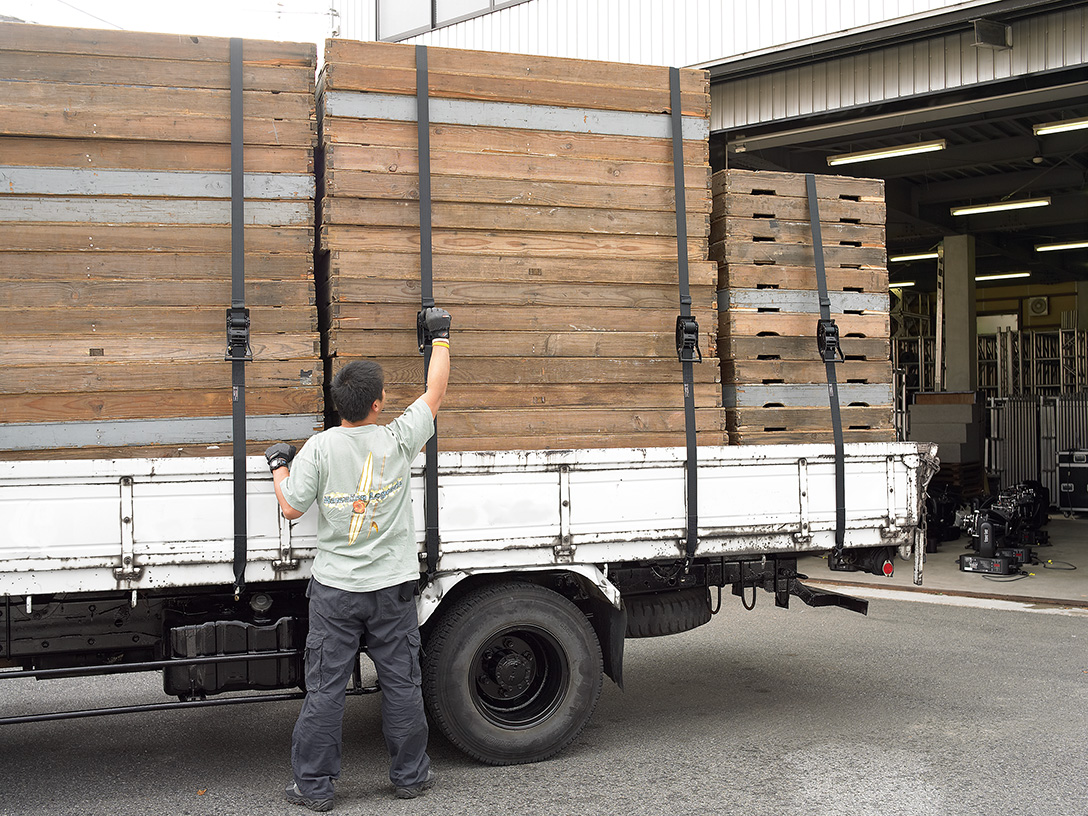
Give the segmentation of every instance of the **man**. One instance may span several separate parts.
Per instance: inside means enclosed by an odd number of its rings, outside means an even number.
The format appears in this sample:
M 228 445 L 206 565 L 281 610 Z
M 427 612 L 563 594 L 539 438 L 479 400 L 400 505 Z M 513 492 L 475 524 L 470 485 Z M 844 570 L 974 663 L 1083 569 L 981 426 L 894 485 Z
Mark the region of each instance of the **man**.
M 333 809 L 333 783 L 341 771 L 342 725 L 346 687 L 355 665 L 361 637 L 376 668 L 382 692 L 382 728 L 391 758 L 390 775 L 397 798 L 414 798 L 434 784 L 426 749 L 428 734 L 420 686 L 418 622 L 414 598 L 420 572 L 409 485 L 411 463 L 434 432 L 434 420 L 447 389 L 450 368 L 449 345 L 450 314 L 434 307 L 420 313 L 423 340 L 432 346 L 425 393 L 387 426 L 377 424 L 385 402 L 384 377 L 378 364 L 363 360 L 348 364 L 335 376 L 330 391 L 342 424 L 311 437 L 295 457 L 293 447 L 279 442 L 266 451 L 280 507 L 286 519 L 297 519 L 316 501 L 319 507 L 318 546 L 309 587 L 309 629 L 305 651 L 306 696 L 293 734 L 292 755 L 293 780 L 285 790 L 287 800 L 319 812 Z

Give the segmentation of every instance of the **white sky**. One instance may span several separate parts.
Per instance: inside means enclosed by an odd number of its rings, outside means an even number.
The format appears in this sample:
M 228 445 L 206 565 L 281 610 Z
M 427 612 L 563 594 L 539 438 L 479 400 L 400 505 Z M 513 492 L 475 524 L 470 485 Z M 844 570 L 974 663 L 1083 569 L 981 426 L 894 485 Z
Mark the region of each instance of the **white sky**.
M 0 16 L 15 17 L 26 22 L 83 28 L 123 29 L 134 31 L 178 33 L 206 36 L 235 37 L 321 43 L 331 34 L 334 26 L 330 0 L 0 0 Z

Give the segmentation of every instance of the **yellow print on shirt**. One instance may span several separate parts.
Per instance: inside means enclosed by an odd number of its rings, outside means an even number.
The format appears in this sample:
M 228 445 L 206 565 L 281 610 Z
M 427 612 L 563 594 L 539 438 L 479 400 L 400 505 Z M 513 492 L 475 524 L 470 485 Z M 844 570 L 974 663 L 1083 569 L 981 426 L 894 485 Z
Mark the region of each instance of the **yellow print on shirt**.
M 368 453 L 356 492 L 352 494 L 328 493 L 322 499 L 324 505 L 333 508 L 349 504 L 353 507 L 349 528 L 349 546 L 354 544 L 364 527 L 369 513 L 370 522 L 366 538 L 379 531 L 379 527 L 373 517 L 373 507 L 400 490 L 403 484 L 403 477 L 383 488 L 373 489 L 374 474 L 373 461 L 373 453 Z M 381 485 L 382 474 L 379 474 L 378 481 Z M 384 472 L 384 458 L 381 471 Z

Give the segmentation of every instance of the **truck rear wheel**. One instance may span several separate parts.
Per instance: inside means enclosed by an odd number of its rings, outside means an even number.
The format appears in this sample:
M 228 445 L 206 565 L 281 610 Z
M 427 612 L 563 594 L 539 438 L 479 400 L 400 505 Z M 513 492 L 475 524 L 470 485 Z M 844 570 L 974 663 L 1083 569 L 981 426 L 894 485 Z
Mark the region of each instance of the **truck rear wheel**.
M 572 602 L 555 592 L 533 584 L 510 582 L 484 587 L 464 597 L 437 622 L 426 643 L 423 665 L 423 691 L 430 717 L 448 739 L 469 756 L 488 764 L 503 765 L 541 761 L 561 751 L 579 735 L 595 708 L 604 681 L 601 647 L 587 618 Z

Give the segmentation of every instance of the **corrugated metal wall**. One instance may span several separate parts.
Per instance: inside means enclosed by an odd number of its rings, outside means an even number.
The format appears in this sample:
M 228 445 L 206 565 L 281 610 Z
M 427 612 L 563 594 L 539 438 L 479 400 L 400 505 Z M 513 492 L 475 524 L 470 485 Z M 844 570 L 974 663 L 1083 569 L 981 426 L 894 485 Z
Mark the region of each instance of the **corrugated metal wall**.
M 694 65 L 847 34 L 957 9 L 985 8 L 989 0 L 777 0 L 533 0 L 412 38 L 407 41 L 439 46 L 662 65 Z M 340 16 L 340 36 L 355 39 L 374 39 L 375 0 L 332 0 Z M 402 0 L 429 4 L 430 0 Z
M 1000 50 L 975 46 L 971 31 L 756 77 L 712 85 L 712 130 L 733 129 L 747 125 L 917 95 L 1038 72 L 1088 64 L 1088 5 L 1030 19 L 1012 26 L 1012 49 Z

